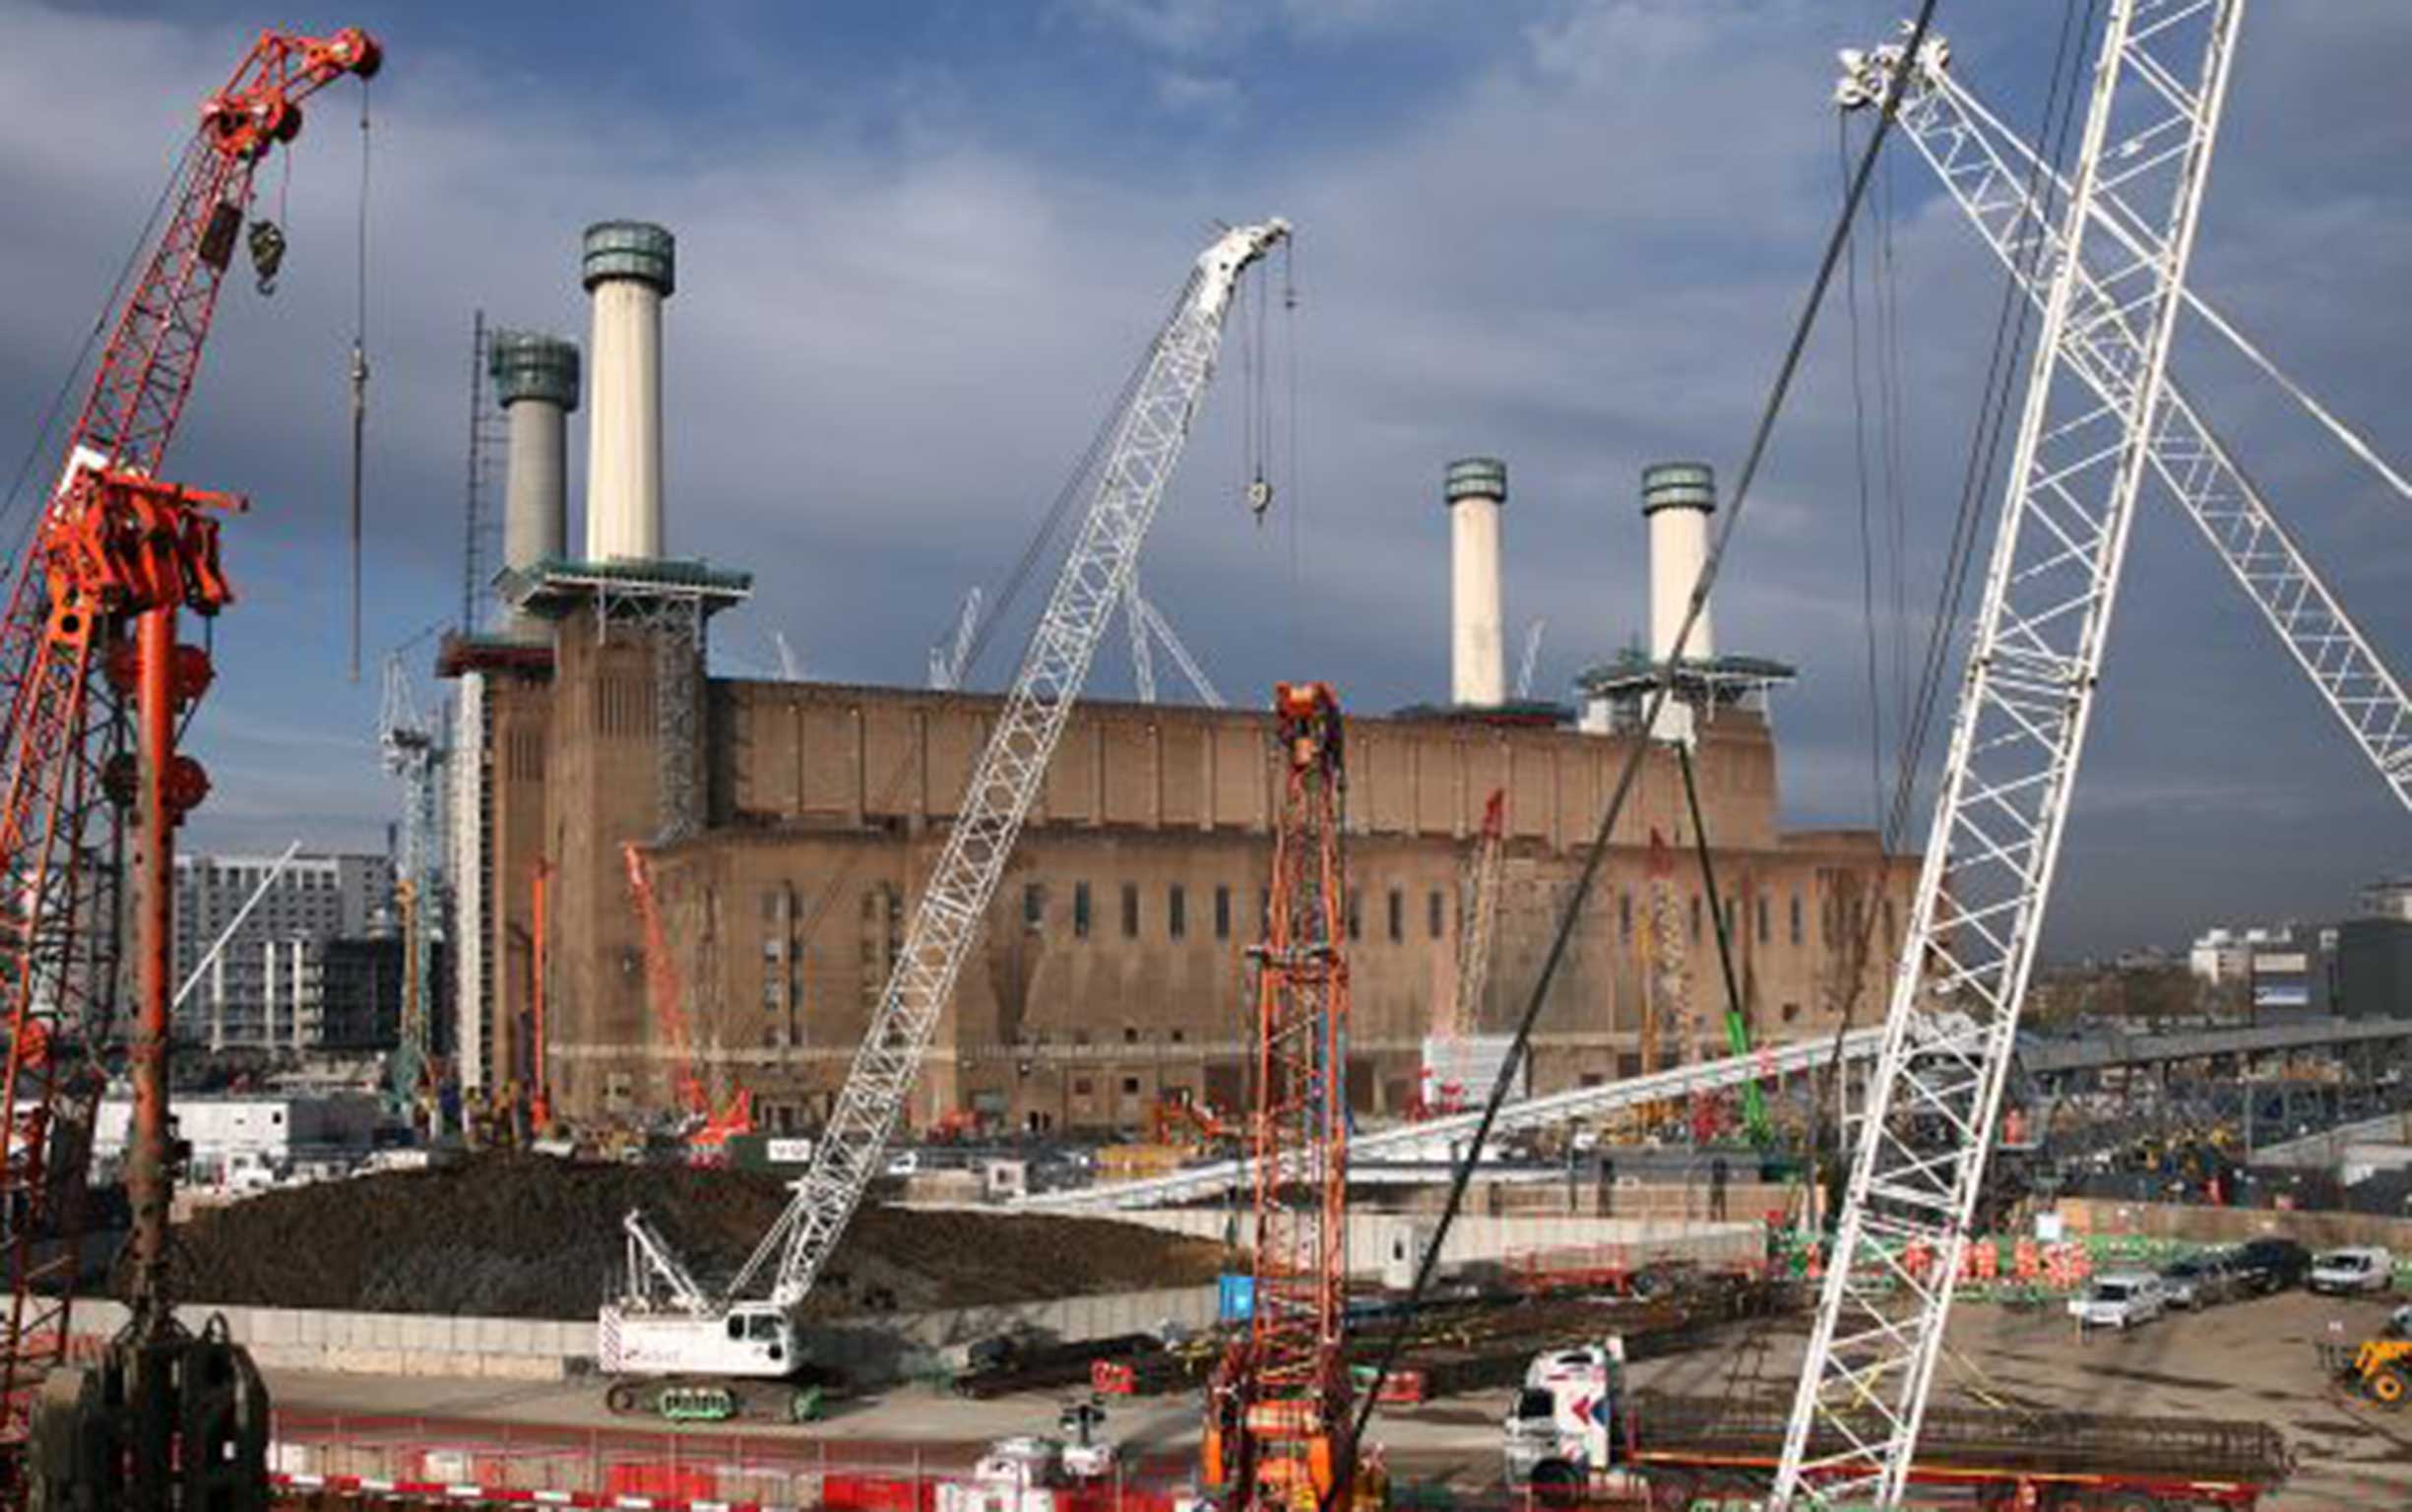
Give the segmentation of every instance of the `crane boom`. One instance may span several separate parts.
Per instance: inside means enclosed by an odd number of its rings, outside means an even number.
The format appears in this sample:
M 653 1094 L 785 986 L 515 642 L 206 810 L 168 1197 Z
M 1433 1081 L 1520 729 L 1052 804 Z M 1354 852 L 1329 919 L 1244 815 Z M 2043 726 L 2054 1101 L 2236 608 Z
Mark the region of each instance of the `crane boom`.
M 1770 1500 L 1773 1507 L 1898 1504 L 1911 1468 L 2006 1077 L 2093 702 L 2130 527 L 2164 395 L 2166 365 L 2230 72 L 2243 0 L 2112 0 L 2010 469 L 1912 917 L 1896 966 L 1882 1047 L 1861 1110 L 1857 1152 Z M 1938 1026 L 1936 1000 L 1966 1015 L 1961 1027 Z M 2107 219 L 2126 221 L 2127 236 L 2089 236 Z
M 2159 409 L 2144 432 L 2151 467 L 2401 803 L 2412 809 L 2412 698 L 2297 545 L 2256 488 L 2173 377 L 2164 385 Z M 1983 104 L 1949 68 L 1950 50 L 1935 44 L 1911 61 L 1894 45 L 1845 53 L 1837 102 L 1854 109 L 1881 97 L 1889 78 L 1908 64 L 1897 124 L 2031 299 L 2041 305 L 2063 249 L 2063 232 L 2046 212 L 2046 202 L 2067 202 L 2066 179 Z M 2139 344 L 2124 317 L 2070 350 L 2070 369 L 2107 404 Z M 2186 290 L 2186 303 L 2252 355 L 2258 355 L 2204 300 Z M 2097 214 L 2097 227 L 2132 247 L 2133 230 L 2120 216 Z M 2345 443 L 2393 482 L 2393 472 L 2348 433 Z M 2030 182 L 2049 187 L 2050 195 L 2029 192 Z
M 113 800 L 141 795 L 145 828 L 159 833 L 207 789 L 199 766 L 172 754 L 173 723 L 151 715 L 198 698 L 209 677 L 207 658 L 173 645 L 174 615 L 184 607 L 211 613 L 229 599 L 206 507 L 233 501 L 164 483 L 164 463 L 194 382 L 261 162 L 300 129 L 300 100 L 346 74 L 374 75 L 382 54 L 364 32 L 349 29 L 322 38 L 264 32 L 203 110 L 172 173 L 160 234 L 136 254 L 135 273 L 64 447 L 64 464 L 16 572 L 0 638 L 0 870 L 9 892 L 0 910 L 0 1002 L 7 1019 L 6 1066 L 0 1077 L 0 1262 L 11 1293 L 0 1326 L 0 1505 L 20 1505 L 30 1491 L 23 1456 L 33 1398 L 66 1351 L 80 1243 L 75 1203 L 99 1073 L 91 1046 L 116 1031 L 122 835 L 130 821 Z M 137 1193 L 137 1291 L 162 1276 L 168 1175 L 164 1155 L 167 884 L 164 848 L 146 843 L 136 931 L 143 947 L 143 1020 L 131 1045 L 139 1106 L 128 1176 Z M 144 705 L 143 770 L 128 769 L 122 706 Z
M 806 1295 L 879 1167 L 879 1154 L 898 1122 L 932 1035 L 1042 782 L 1111 617 L 1129 588 L 1139 553 L 1214 368 L 1229 309 L 1241 273 L 1289 236 L 1289 223 L 1276 219 L 1225 231 L 1198 256 L 1168 324 L 1154 342 L 1145 371 L 1120 416 L 1090 506 L 975 769 L 882 995 L 794 1197 L 713 1306 L 724 1310 L 767 1278 L 770 1302 L 790 1309 Z
M 634 842 L 622 846 L 628 889 L 643 931 L 648 997 L 660 1031 L 667 1041 L 673 1058 L 673 1076 L 679 1103 L 691 1117 L 702 1121 L 711 1115 L 710 1101 L 699 1074 L 694 1042 L 678 990 L 678 984 L 646 859 Z

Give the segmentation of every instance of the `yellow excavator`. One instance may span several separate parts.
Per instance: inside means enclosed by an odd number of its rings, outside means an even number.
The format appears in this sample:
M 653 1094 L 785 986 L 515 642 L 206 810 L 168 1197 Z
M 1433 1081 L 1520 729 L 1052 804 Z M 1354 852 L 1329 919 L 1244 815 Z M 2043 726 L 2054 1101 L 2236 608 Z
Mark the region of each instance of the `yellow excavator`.
M 2360 1396 L 2390 1409 L 2402 1407 L 2412 1394 L 2412 1306 L 2397 1307 L 2380 1333 L 2351 1348 L 2324 1344 L 2319 1347 L 2323 1363 L 2338 1382 Z

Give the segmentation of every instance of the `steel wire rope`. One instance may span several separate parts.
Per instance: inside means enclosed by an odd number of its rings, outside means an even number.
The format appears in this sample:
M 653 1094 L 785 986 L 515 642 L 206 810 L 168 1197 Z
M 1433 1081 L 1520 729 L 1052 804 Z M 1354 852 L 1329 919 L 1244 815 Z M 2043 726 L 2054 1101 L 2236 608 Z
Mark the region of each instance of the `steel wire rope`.
M 1850 971 L 1829 1055 L 1812 1088 L 1808 1177 L 1813 1192 L 1819 1178 L 1817 1130 L 1832 1090 L 1844 1074 L 1843 1047 L 1866 992 L 1868 958 L 1914 806 L 1919 772 L 1934 731 L 1966 587 L 1976 556 L 1976 540 L 1987 486 L 1997 467 L 2011 409 L 2012 387 L 2033 307 L 2019 294 L 2043 253 L 2043 238 L 2036 238 L 2005 273 L 1977 418 L 1971 432 L 1968 459 L 1915 694 L 1899 726 L 1891 803 L 1881 811 L 1874 905 L 1866 910 L 1847 958 Z M 2091 32 L 2099 0 L 2085 0 L 2081 20 L 2074 0 L 2065 3 L 2037 141 L 2048 146 L 2031 164 L 2026 192 L 2041 214 L 2051 215 L 2054 186 L 2045 164 L 2063 158 L 2075 121 L 2075 68 L 2082 54 L 2078 39 Z M 1838 1175 L 1843 1129 L 1839 1114 L 1835 1130 Z M 1821 1217 L 1830 1225 L 1835 1217 L 1831 1203 Z M 1883 245 L 1890 245 L 1888 220 Z M 1960 1367 L 1974 1369 L 1963 1356 Z
M 1101 422 L 1032 533 L 992 604 L 979 621 L 956 677 L 959 691 L 993 639 L 1068 514 L 1071 504 L 1080 496 L 1154 359 L 1164 331 L 1194 283 L 1194 277 L 1184 279 L 1157 326 L 1159 335 L 1145 345 Z M 799 920 L 795 947 L 798 960 L 808 965 L 808 950 L 842 890 L 848 885 L 869 847 L 850 848 Z M 898 761 L 879 789 L 878 811 L 891 811 L 920 763 L 910 754 Z
M 126 284 L 146 253 L 154 247 L 161 218 L 180 184 L 186 179 L 192 158 L 206 149 L 197 135 L 175 154 L 166 178 L 111 284 L 98 313 L 54 393 L 14 474 L 4 501 L 0 501 L 0 522 L 8 521 L 20 506 L 31 471 L 46 448 L 78 379 L 110 323 L 118 315 Z M 14 556 L 22 558 L 38 515 L 27 521 L 11 541 Z
M 1655 728 L 1673 693 L 1679 662 L 1704 608 L 1742 519 L 1870 180 L 1879 151 L 1893 121 L 1908 74 L 1905 68 L 1888 80 L 1878 116 L 1825 243 L 1809 290 L 1751 433 L 1731 506 L 1702 562 L 1678 630 L 1647 696 L 1640 724 L 1643 734 L 1630 742 L 1575 878 L 1475 1130 L 1453 1171 L 1446 1201 L 1420 1261 L 1404 1310 L 1411 1315 L 1422 1308 L 1448 1232 L 1460 1212 L 1470 1181 L 1527 1050 L 1531 1036 L 1604 863 L 1609 845 L 1649 750 L 1648 730 Z M 1349 1443 L 1360 1443 L 1403 1346 L 1404 1328 L 1391 1337 L 1363 1390 Z M 1915 58 L 1927 35 L 1938 0 L 1923 0 L 1909 28 L 1905 55 Z

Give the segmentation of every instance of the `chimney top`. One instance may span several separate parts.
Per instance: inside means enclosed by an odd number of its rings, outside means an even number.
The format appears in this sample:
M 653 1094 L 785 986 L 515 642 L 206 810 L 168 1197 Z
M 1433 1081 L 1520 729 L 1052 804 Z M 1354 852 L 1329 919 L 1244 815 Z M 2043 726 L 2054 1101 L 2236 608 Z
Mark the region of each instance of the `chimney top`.
M 1479 497 L 1502 503 L 1507 494 L 1505 462 L 1490 457 L 1468 457 L 1449 463 L 1444 472 L 1444 502 L 1452 504 L 1462 498 Z
M 585 231 L 582 267 L 584 288 L 591 290 L 603 282 L 626 278 L 647 284 L 666 298 L 674 291 L 674 237 L 669 230 L 656 223 L 631 220 L 606 220 L 590 225 Z
M 1709 513 L 1715 510 L 1716 497 L 1713 468 L 1704 463 L 1671 462 L 1647 466 L 1642 472 L 1643 513 L 1645 517 L 1667 508 L 1689 508 Z
M 580 354 L 575 343 L 548 334 L 529 331 L 497 330 L 490 342 L 488 367 L 500 404 L 506 408 L 522 400 L 539 400 L 555 404 L 566 411 L 577 409 L 580 389 Z

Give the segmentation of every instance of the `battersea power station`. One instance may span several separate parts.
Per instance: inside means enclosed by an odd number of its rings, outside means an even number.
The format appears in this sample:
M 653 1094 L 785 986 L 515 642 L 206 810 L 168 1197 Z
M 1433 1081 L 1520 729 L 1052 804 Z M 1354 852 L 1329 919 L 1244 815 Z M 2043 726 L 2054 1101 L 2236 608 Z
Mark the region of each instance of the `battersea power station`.
M 588 343 L 509 331 L 492 342 L 491 372 L 509 423 L 503 624 L 447 642 L 440 669 L 455 681 L 451 809 L 453 1065 L 471 1094 L 544 1082 L 555 1113 L 579 1119 L 669 1109 L 691 1063 L 716 1103 L 741 1088 L 769 1130 L 813 1128 L 845 1079 L 1001 699 L 984 693 L 710 677 L 705 655 L 712 617 L 750 594 L 749 577 L 668 554 L 663 503 L 662 340 L 676 285 L 674 238 L 659 225 L 612 220 L 587 230 Z M 1643 773 L 1538 1023 L 1528 1086 L 1543 1093 L 1729 1051 L 1715 929 L 1723 917 L 1748 1030 L 1762 1043 L 1830 1032 L 1849 1003 L 1875 1020 L 1916 881 L 1916 858 L 1885 860 L 1868 831 L 1785 831 L 1769 697 L 1792 673 L 1776 661 L 1718 654 L 1705 608 L 1674 672 L 1680 697 L 1647 728 L 1643 705 L 1675 643 L 1718 502 L 1708 468 L 1671 463 L 1639 470 L 1634 500 L 1650 544 L 1650 640 L 1585 672 L 1568 707 L 1512 699 L 1503 666 L 1499 543 L 1510 497 L 1504 462 L 1434 458 L 1431 508 L 1449 517 L 1450 699 L 1387 715 L 1349 711 L 1349 1097 L 1366 1114 L 1399 1114 L 1426 1094 L 1438 1016 L 1476 1040 L 1510 1030 L 1530 990 L 1622 760 L 1643 742 Z M 1161 1102 L 1237 1106 L 1278 787 L 1265 713 L 1089 699 L 1077 706 L 926 1060 L 907 1120 L 1007 1131 L 1142 1129 Z M 1454 1002 L 1470 877 L 1494 797 L 1501 838 L 1492 966 L 1469 1003 Z M 574 421 L 587 443 L 583 531 L 573 547 L 565 462 Z M 1720 898 L 1705 890 L 1678 751 L 1688 750 Z

